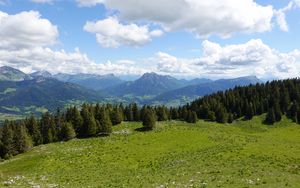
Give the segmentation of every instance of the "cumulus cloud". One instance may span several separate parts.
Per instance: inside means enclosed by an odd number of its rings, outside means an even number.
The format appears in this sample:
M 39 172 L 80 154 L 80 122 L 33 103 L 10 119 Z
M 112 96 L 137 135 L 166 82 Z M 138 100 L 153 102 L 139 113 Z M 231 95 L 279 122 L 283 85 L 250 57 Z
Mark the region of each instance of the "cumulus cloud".
M 158 62 L 156 71 L 163 73 L 168 73 L 174 75 L 184 76 L 203 77 L 213 78 L 214 79 L 227 77 L 228 78 L 233 77 L 253 75 L 266 79 L 273 78 L 287 78 L 299 76 L 300 50 L 295 50 L 288 53 L 281 53 L 265 44 L 259 39 L 251 40 L 246 43 L 233 45 L 222 46 L 216 43 L 207 40 L 202 43 L 202 48 L 203 54 L 201 57 L 192 59 L 181 59 L 162 52 L 158 53 L 153 61 Z
M 229 45 L 222 47 L 215 43 L 208 41 L 203 41 L 203 49 L 204 53 L 202 58 L 200 58 L 199 66 L 204 66 L 208 69 L 207 73 L 214 75 L 214 71 L 220 70 L 221 75 L 229 76 L 232 75 L 238 75 L 242 76 L 251 75 L 256 75 L 262 78 L 266 78 L 270 77 L 281 78 L 295 77 L 299 75 L 298 66 L 299 68 L 299 57 L 292 53 L 281 53 L 265 44 L 259 39 L 251 40 L 244 44 L 233 45 Z
M 95 33 L 97 41 L 100 45 L 106 48 L 116 48 L 121 45 L 134 46 L 140 46 L 145 44 L 151 41 L 152 37 L 159 37 L 164 33 L 160 30 L 150 30 L 148 26 L 144 25 L 145 26 L 139 26 L 135 24 L 131 24 L 125 25 L 119 22 L 119 20 L 115 17 L 110 17 L 106 19 L 93 22 L 89 21 L 84 25 L 84 30 L 91 33 Z
M 86 2 L 86 5 L 92 6 L 98 3 L 103 3 L 108 9 L 117 10 L 122 18 L 131 21 L 147 21 L 157 23 L 161 25 L 166 31 L 187 30 L 194 33 L 199 36 L 217 35 L 225 37 L 229 36 L 237 32 L 244 32 L 248 33 L 269 31 L 272 26 L 271 22 L 274 15 L 274 11 L 272 6 L 266 6 L 260 5 L 253 0 L 234 0 L 212 1 L 186 0 L 153 0 L 149 1 L 131 0 L 92 0 Z M 80 0 L 78 0 L 79 5 L 86 1 Z
M 4 12 L 0 12 L 0 48 L 13 49 L 28 48 L 38 46 L 46 46 L 51 45 L 55 43 L 58 36 L 58 30 L 56 26 L 52 24 L 49 20 L 41 18 L 41 15 L 36 11 L 25 11 L 14 15 L 10 15 Z
M 78 49 L 76 49 L 72 52 L 65 52 L 64 50 L 56 51 L 49 48 L 41 47 L 18 49 L 12 50 L 0 49 L 0 66 L 6 65 L 18 68 L 27 73 L 42 70 L 46 70 L 52 73 L 67 73 L 71 74 L 80 73 L 103 74 L 113 73 L 117 75 L 140 75 L 147 72 L 153 72 L 180 77 L 205 77 L 215 79 L 254 75 L 264 79 L 299 77 L 300 63 L 300 50 L 294 50 L 287 53 L 283 53 L 271 48 L 259 39 L 255 39 L 242 44 L 237 44 L 222 46 L 219 44 L 207 40 L 202 43 L 202 48 L 203 54 L 195 58 L 181 58 L 162 52 L 157 52 L 154 56 L 136 61 L 126 60 L 121 60 L 113 62 L 108 61 L 104 63 L 96 63 Z
M 36 71 L 46 70 L 54 74 L 59 73 L 67 73 L 71 74 L 80 73 L 99 74 L 103 74 L 114 73 L 119 75 L 128 74 L 141 74 L 147 71 L 135 64 L 135 62 L 126 60 L 121 60 L 113 63 L 109 61 L 105 63 L 96 63 L 92 60 L 85 54 L 81 52 L 78 48 L 71 52 L 65 52 L 64 50 L 56 51 L 49 48 L 37 47 L 35 48 L 26 49 L 10 50 L 0 49 L 0 66 L 9 66 L 17 68 L 27 73 L 30 73 Z

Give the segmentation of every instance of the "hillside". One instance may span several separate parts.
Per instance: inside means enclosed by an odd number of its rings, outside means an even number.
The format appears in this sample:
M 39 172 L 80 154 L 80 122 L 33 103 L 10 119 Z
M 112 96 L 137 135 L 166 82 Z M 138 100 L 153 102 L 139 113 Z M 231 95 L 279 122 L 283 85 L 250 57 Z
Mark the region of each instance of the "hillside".
M 30 80 L 18 81 L 20 82 L 4 81 L 0 82 L 0 98 L 1 96 L 0 105 L 1 107 L 0 112 L 10 113 L 17 114 L 22 113 L 23 108 L 38 107 L 43 107 L 52 110 L 62 106 L 67 103 L 73 100 L 91 101 L 100 100 L 100 95 L 95 92 L 74 84 L 61 82 L 55 79 L 39 77 L 40 78 Z
M 59 80 L 64 82 L 68 82 L 80 85 L 80 86 L 85 87 L 89 89 L 95 90 L 99 90 L 118 85 L 124 82 L 124 81 L 112 74 L 103 75 L 83 74 L 76 74 L 72 75 L 68 74 L 56 74 L 58 75 L 54 75 L 53 77 Z
M 251 76 L 247 76 L 249 77 L 243 77 L 231 79 L 222 79 L 214 81 L 210 81 L 198 84 L 192 85 L 169 91 L 159 95 L 152 100 L 153 101 L 157 101 L 161 103 L 167 102 L 173 100 L 187 98 L 191 101 L 196 98 L 206 95 L 212 94 L 212 93 L 220 91 L 224 91 L 228 89 L 233 88 L 236 86 L 246 86 L 252 84 L 261 83 L 261 82 L 258 78 Z M 182 103 L 185 104 L 187 103 Z
M 272 127 L 261 124 L 265 117 L 256 117 L 250 121 L 236 121 L 231 126 L 199 121 L 196 125 L 173 121 L 169 122 L 161 122 L 155 130 L 147 133 L 134 130 L 142 125 L 138 123 L 124 123 L 114 128 L 113 136 L 69 141 L 39 146 L 27 153 L 19 155 L 0 164 L 0 186 L 17 187 L 141 187 L 249 187 L 253 186 L 260 187 L 300 187 L 300 170 L 299 166 L 300 158 L 300 127 L 286 119 Z
M 17 69 L 15 69 L 11 67 L 6 66 L 2 66 L 1 68 L 0 66 L 0 81 L 19 81 L 28 80 L 32 78 L 28 75 Z

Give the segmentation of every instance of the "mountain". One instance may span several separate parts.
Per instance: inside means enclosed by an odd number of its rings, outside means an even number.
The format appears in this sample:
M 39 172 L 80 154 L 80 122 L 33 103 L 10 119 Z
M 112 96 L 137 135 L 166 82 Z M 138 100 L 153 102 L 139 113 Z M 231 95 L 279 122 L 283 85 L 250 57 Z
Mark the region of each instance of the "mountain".
M 28 75 L 17 69 L 15 69 L 11 67 L 6 66 L 2 66 L 1 68 L 0 66 L 0 81 L 19 81 L 28 80 L 32 78 Z
M 188 80 L 183 80 L 183 83 L 186 85 L 184 86 L 194 85 L 206 83 L 208 83 L 212 82 L 212 80 L 204 78 L 194 78 L 196 79 Z
M 21 113 L 20 109 L 26 108 L 37 107 L 43 107 L 52 110 L 56 109 L 58 107 L 62 107 L 66 104 L 73 101 L 87 101 L 91 102 L 100 100 L 100 95 L 96 92 L 75 84 L 62 82 L 52 78 L 37 77 L 39 78 L 34 79 L 15 82 L 11 81 L 0 81 L 0 112 L 4 112 L 8 113 L 7 110 L 10 111 L 13 107 L 19 110 L 13 110 L 13 112 Z
M 59 74 L 52 76 L 60 81 L 74 83 L 80 85 L 89 89 L 98 90 L 104 89 L 110 87 L 114 87 L 112 86 L 118 85 L 124 82 L 113 74 L 102 75 L 84 74 L 77 74 L 73 75 L 67 74 Z
M 183 83 L 179 80 L 170 76 L 159 75 L 155 73 L 145 73 L 143 76 L 136 80 L 131 82 L 127 82 L 114 87 L 108 88 L 106 92 L 111 95 L 117 96 L 121 97 L 126 95 L 141 96 L 157 95 L 171 90 L 179 88 L 183 86 Z
M 254 76 L 246 76 L 248 77 L 243 77 L 231 79 L 222 79 L 205 83 L 194 85 L 192 85 L 177 89 L 163 93 L 154 98 L 153 101 L 159 102 L 163 103 L 168 101 L 182 99 L 193 99 L 206 95 L 214 93 L 214 92 L 223 91 L 227 89 L 233 88 L 236 86 L 243 86 L 252 84 L 261 83 L 261 80 Z
M 33 73 L 32 73 L 29 75 L 33 78 L 41 77 L 50 78 L 52 77 L 52 74 L 47 71 L 38 71 Z

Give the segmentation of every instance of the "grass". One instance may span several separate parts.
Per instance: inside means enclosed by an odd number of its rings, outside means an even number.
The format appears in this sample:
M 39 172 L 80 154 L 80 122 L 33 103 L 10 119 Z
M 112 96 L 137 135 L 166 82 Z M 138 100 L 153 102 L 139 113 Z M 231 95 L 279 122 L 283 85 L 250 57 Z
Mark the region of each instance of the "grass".
M 71 141 L 39 146 L 29 152 L 17 156 L 7 161 L 0 163 L 0 186 L 17 187 L 142 187 L 300 187 L 300 126 L 293 123 L 286 119 L 273 126 L 261 125 L 262 117 L 256 117 L 250 121 L 238 121 L 230 125 L 223 125 L 201 121 L 196 124 L 189 124 L 175 121 L 158 123 L 157 128 L 150 132 L 139 132 L 134 130 L 141 127 L 141 123 L 124 123 L 114 128 L 113 136 L 79 140 L 77 139 Z

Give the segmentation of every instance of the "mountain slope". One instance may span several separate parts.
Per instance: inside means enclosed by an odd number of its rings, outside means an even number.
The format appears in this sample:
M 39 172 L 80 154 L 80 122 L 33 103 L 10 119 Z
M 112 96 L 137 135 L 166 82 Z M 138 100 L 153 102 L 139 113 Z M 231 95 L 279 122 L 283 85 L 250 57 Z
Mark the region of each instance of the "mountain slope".
M 35 79 L 16 82 L 8 81 L 4 81 L 0 82 L 0 107 L 22 107 L 30 106 L 45 107 L 48 109 L 54 109 L 62 106 L 68 102 L 72 100 L 91 101 L 100 100 L 100 95 L 93 91 L 87 90 L 87 89 L 72 83 L 65 83 L 52 78 L 46 78 L 40 77 Z M 4 109 L 1 108 L 0 111 Z
M 67 74 L 59 74 L 52 76 L 60 81 L 74 83 L 90 89 L 97 90 L 105 89 L 105 88 L 114 86 L 123 83 L 123 81 L 117 77 L 112 74 L 104 75 L 83 74 L 81 74 L 71 75 Z
M 174 90 L 159 95 L 153 99 L 153 101 L 157 101 L 164 102 L 177 99 L 188 98 L 194 99 L 198 97 L 213 93 L 219 91 L 223 91 L 227 89 L 233 88 L 236 86 L 244 86 L 246 85 L 259 83 L 261 82 L 257 77 L 253 76 L 249 76 L 247 77 L 243 77 L 232 79 L 223 79 L 201 84 L 193 85 L 188 86 Z
M 133 95 L 135 96 L 156 95 L 168 91 L 179 88 L 183 86 L 183 83 L 175 78 L 168 76 L 159 75 L 155 73 L 145 73 L 144 75 L 135 81 L 131 82 L 127 82 L 123 84 L 108 89 L 106 93 L 117 96 Z
M 0 81 L 18 81 L 29 80 L 31 77 L 28 75 L 17 69 L 15 69 L 11 67 L 6 66 L 2 66 L 1 68 L 0 66 Z

